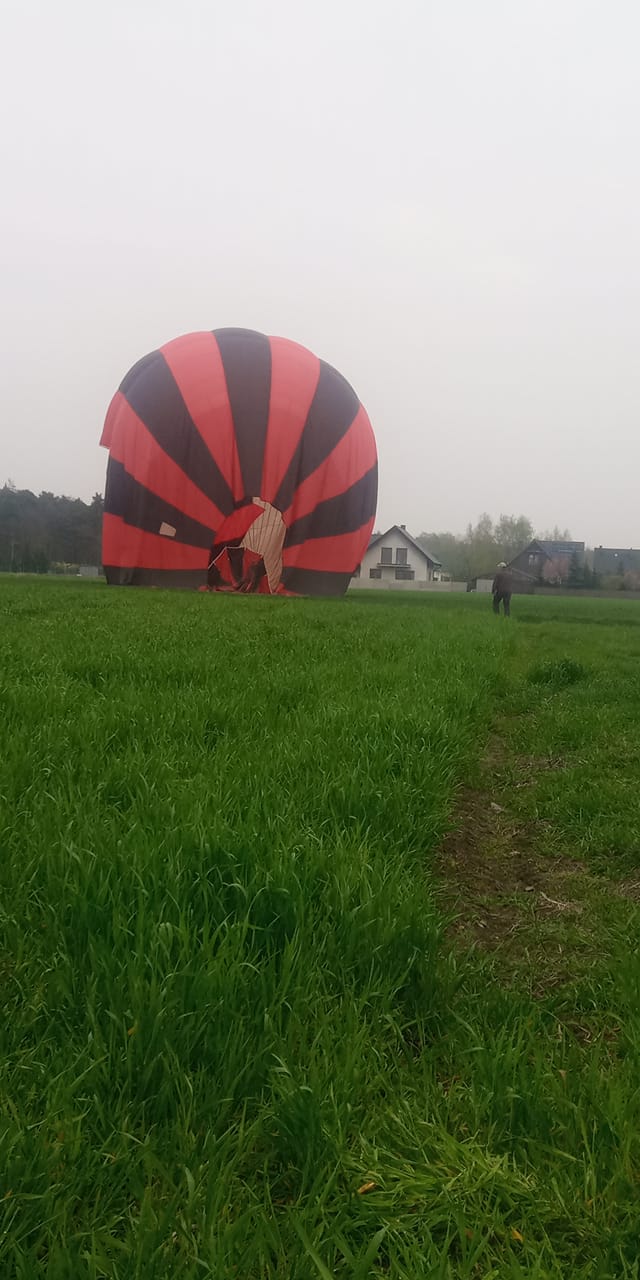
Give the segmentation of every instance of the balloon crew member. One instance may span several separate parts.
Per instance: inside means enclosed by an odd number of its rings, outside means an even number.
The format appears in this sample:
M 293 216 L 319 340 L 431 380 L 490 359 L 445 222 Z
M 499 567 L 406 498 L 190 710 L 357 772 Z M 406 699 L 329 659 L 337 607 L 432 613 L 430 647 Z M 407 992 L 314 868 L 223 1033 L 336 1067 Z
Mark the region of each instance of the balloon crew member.
M 504 562 L 500 562 L 492 585 L 493 603 L 493 610 L 495 614 L 500 614 L 500 606 L 502 602 L 505 616 L 510 616 L 510 606 L 512 591 L 512 579 L 509 570 Z

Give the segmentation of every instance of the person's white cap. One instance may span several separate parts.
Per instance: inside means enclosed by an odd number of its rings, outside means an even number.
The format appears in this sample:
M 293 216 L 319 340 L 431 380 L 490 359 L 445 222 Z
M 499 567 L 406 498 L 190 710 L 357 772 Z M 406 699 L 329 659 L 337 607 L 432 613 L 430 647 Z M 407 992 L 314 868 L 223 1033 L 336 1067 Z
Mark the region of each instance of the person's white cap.
M 500 568 L 507 567 L 506 564 L 506 562 L 499 562 L 498 566 L 496 567 Z

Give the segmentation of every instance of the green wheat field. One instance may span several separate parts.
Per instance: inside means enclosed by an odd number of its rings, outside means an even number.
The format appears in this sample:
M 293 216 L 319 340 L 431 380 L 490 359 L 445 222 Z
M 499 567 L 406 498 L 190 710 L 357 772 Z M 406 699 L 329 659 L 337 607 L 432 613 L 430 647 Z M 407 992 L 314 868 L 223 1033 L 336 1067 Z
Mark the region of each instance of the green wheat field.
M 0 1270 L 3 1280 L 199 1280 L 423 1280 L 617 1279 L 640 1276 L 640 606 L 628 601 L 515 598 L 512 619 L 494 618 L 486 597 L 355 593 L 338 602 L 108 589 L 104 584 L 3 578 L 0 583 Z

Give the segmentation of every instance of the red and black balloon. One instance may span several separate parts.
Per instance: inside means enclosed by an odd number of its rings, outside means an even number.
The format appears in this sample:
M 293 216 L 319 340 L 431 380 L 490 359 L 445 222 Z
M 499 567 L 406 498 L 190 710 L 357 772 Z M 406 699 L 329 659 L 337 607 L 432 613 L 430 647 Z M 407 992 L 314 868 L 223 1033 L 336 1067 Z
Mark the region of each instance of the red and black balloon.
M 312 595 L 341 595 L 368 546 L 377 502 L 377 453 L 371 424 L 353 389 L 336 370 L 296 343 L 243 329 L 224 329 L 182 335 L 141 359 L 125 377 L 108 410 L 101 441 L 109 451 L 103 529 L 103 562 L 108 583 L 124 585 L 188 586 L 221 590 Z

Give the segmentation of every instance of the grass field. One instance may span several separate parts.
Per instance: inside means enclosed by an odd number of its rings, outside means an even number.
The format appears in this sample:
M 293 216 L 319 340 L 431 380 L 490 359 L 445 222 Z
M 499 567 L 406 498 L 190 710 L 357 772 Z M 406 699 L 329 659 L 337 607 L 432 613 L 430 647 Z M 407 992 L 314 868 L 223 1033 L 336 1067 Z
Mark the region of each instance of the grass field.
M 516 599 L 512 620 L 496 620 L 478 597 L 366 596 L 321 602 L 116 590 L 97 584 L 4 579 L 0 579 L 0 1275 L 8 1280 L 135 1280 L 332 1280 L 340 1277 L 609 1280 L 640 1276 L 640 733 L 640 604 L 615 601 Z

